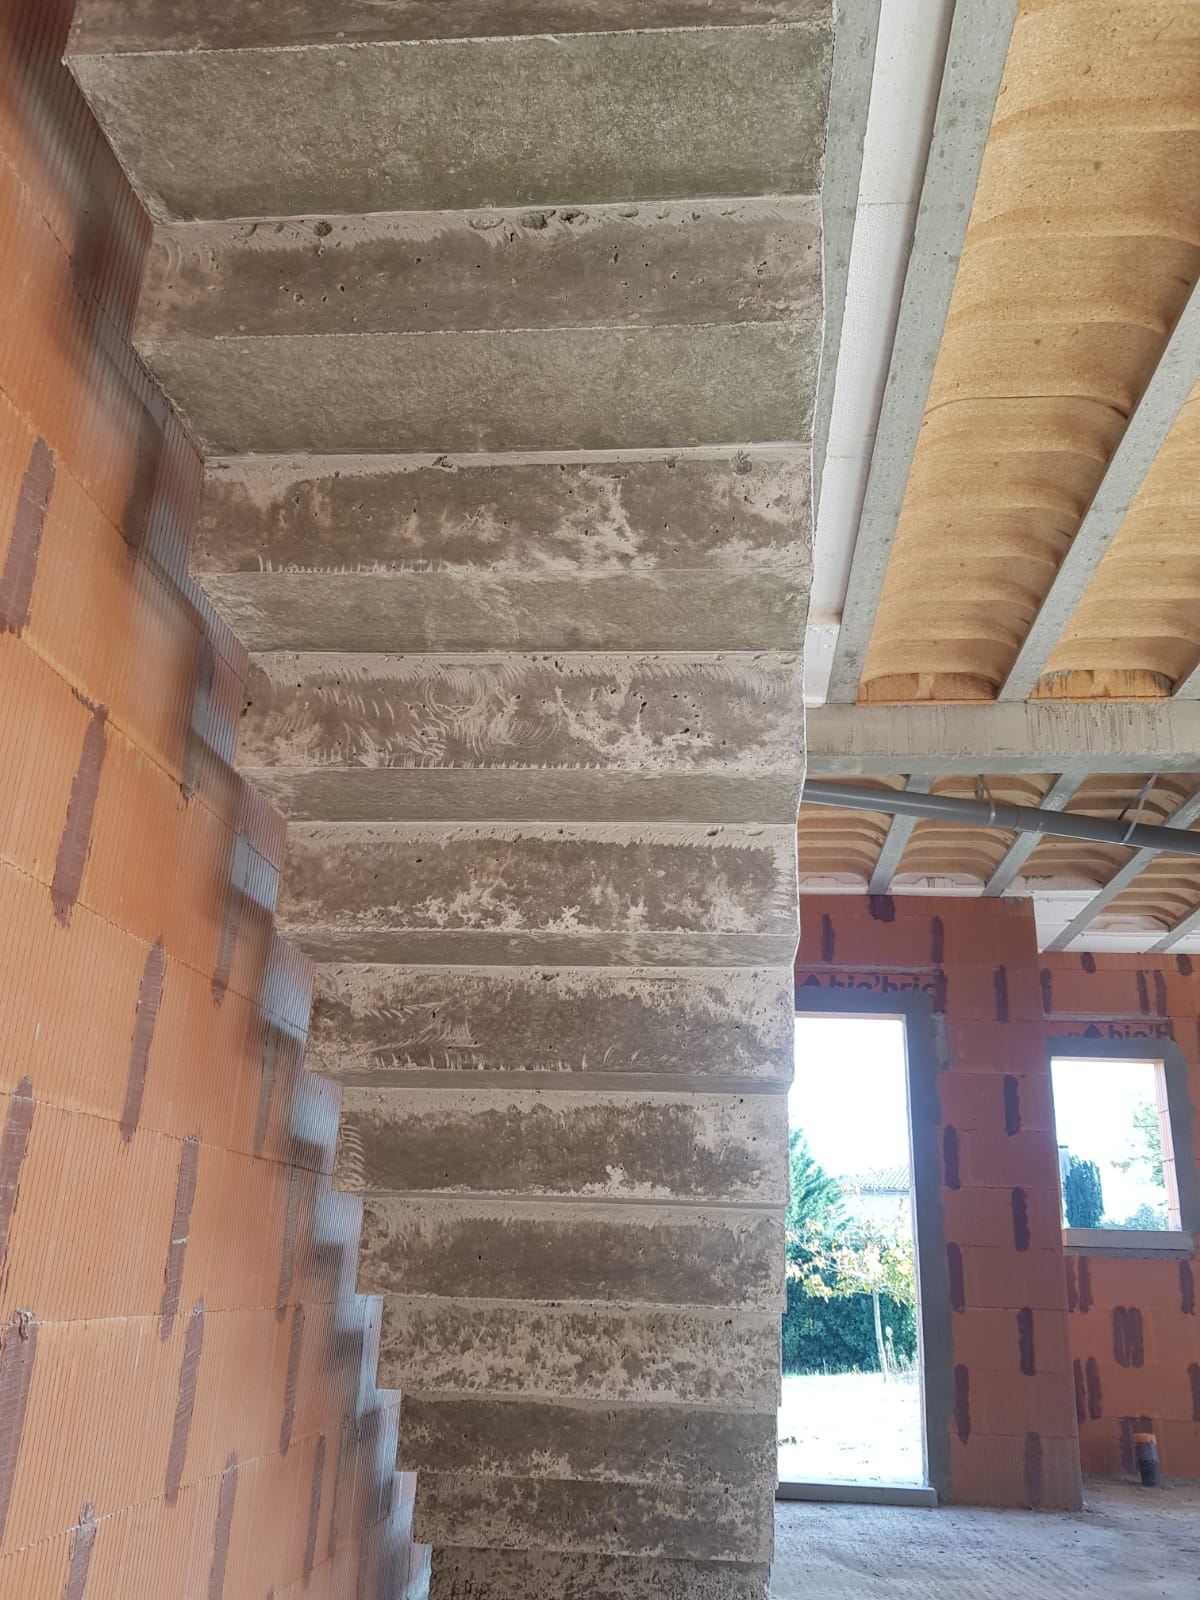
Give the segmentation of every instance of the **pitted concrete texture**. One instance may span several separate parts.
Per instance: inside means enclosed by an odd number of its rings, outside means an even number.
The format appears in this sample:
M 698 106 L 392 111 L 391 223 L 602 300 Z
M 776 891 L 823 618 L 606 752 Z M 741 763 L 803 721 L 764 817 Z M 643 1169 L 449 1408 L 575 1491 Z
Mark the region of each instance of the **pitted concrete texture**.
M 408 456 L 254 457 L 209 462 L 192 551 L 193 569 L 201 579 L 210 574 L 301 572 L 325 574 L 485 570 L 492 575 L 593 576 L 685 568 L 796 579 L 809 571 L 810 472 L 803 452 L 757 448 L 697 456 L 678 453 L 631 459 L 542 459 Z
M 640 326 L 797 322 L 818 333 L 822 311 L 819 200 L 805 197 L 462 212 L 411 212 L 274 223 L 201 223 L 170 226 L 156 232 L 146 269 L 134 338 L 154 346 L 239 335 L 257 339 L 283 335 L 425 333 L 498 329 L 519 331 L 587 325 Z
M 803 699 L 800 659 L 795 654 L 608 654 L 429 656 L 331 655 L 258 654 L 251 665 L 239 750 L 241 765 L 252 768 L 400 768 L 416 783 L 429 770 L 515 769 L 543 780 L 549 771 L 650 776 L 691 773 L 794 777 Z
M 784 1244 L 782 1212 L 718 1207 L 429 1198 L 371 1198 L 365 1200 L 358 1287 L 366 1293 L 671 1306 L 704 1306 L 783 1312 L 784 1292 L 780 1263 Z
M 468 1472 L 478 1475 L 677 1485 L 749 1482 L 769 1477 L 774 1468 L 777 1422 L 775 1413 L 732 1413 L 658 1404 L 603 1408 L 584 1402 L 539 1403 L 513 1400 L 404 1396 L 405 1422 L 398 1463 L 401 1470 Z
M 425 934 L 453 949 L 456 936 L 472 935 L 473 960 L 490 947 L 497 965 L 519 957 L 505 955 L 518 937 L 566 944 L 606 941 L 633 949 L 643 937 L 678 936 L 711 942 L 719 964 L 722 938 L 778 940 L 784 961 L 798 928 L 794 831 L 789 828 L 711 828 L 619 825 L 433 826 L 346 824 L 294 824 L 289 835 L 278 915 L 281 926 L 307 948 L 324 953 L 336 939 L 343 959 L 374 960 L 371 951 L 395 935 L 398 951 L 406 935 Z
M 79 7 L 71 52 L 117 53 L 162 50 L 230 49 L 268 47 L 284 39 L 295 45 L 328 43 L 334 29 L 337 39 L 361 43 L 496 35 L 549 34 L 602 30 L 732 26 L 744 23 L 826 23 L 828 9 L 814 0 L 385 0 L 341 0 L 333 13 L 326 0 L 228 0 L 199 8 L 193 0 L 88 0 Z
M 431 1600 L 765 1600 L 769 1575 L 767 1565 L 722 1563 L 719 1567 L 697 1561 L 628 1558 L 546 1552 L 475 1550 L 449 1547 L 438 1550 L 433 1561 Z
M 484 1477 L 469 1473 L 425 1473 L 419 1474 L 414 1521 L 414 1536 L 436 1546 L 453 1542 L 482 1548 L 541 1549 L 603 1554 L 627 1554 L 724 1562 L 769 1562 L 773 1545 L 774 1482 L 672 1485 Z
M 780 1505 L 776 1517 L 776 1558 L 770 1591 L 775 1600 L 807 1600 L 810 1595 L 834 1593 L 844 1600 L 892 1600 L 900 1588 L 912 1600 L 1026 1600 L 1052 1595 L 1058 1600 L 1126 1600 L 1134 1594 L 1153 1600 L 1194 1600 L 1200 1568 L 1200 1487 L 1179 1485 L 1160 1491 L 1087 1480 L 1083 1514 L 945 1508 L 935 1511 L 867 1506 Z
M 785 1088 L 791 1079 L 794 1017 L 789 970 L 660 972 L 512 968 L 481 973 L 388 966 L 326 966 L 318 968 L 307 1059 L 309 1068 L 351 1084 L 376 1087 L 420 1083 L 426 1075 L 498 1085 L 493 1074 L 505 1074 L 511 1088 L 526 1074 L 557 1075 L 566 1086 L 583 1087 L 596 1075 L 699 1090 L 721 1080 Z
M 511 1089 L 487 1087 L 412 1089 L 400 1096 L 391 1088 L 344 1088 L 334 1175 L 338 1188 L 376 1195 L 417 1192 L 518 1194 L 626 1200 L 710 1200 L 785 1205 L 788 1193 L 786 1097 L 778 1094 L 680 1094 Z
M 154 219 L 277 217 L 501 206 L 622 203 L 708 196 L 815 193 L 819 184 L 830 52 L 828 11 L 799 23 L 411 42 L 380 40 L 368 47 L 336 40 L 337 11 L 331 7 L 321 43 L 297 47 L 277 33 L 270 48 L 98 53 L 96 30 L 81 29 L 93 50 L 72 52 L 69 62 Z
M 399 1292 L 383 1299 L 379 1381 L 410 1393 L 592 1401 L 610 1405 L 638 1403 L 697 1404 L 724 1410 L 776 1414 L 781 1386 L 781 1327 L 778 1313 L 701 1308 L 669 1309 L 505 1303 L 475 1298 L 428 1298 Z

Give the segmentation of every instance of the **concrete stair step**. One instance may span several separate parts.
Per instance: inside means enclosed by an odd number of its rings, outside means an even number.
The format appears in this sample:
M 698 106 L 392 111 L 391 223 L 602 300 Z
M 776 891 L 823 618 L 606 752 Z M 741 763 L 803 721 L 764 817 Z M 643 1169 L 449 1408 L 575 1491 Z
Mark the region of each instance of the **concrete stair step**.
M 795 580 L 807 572 L 806 535 L 811 519 L 808 464 L 803 450 L 757 447 L 706 452 L 576 456 L 380 455 L 235 457 L 208 461 L 191 559 L 194 576 L 287 572 L 334 574 L 448 572 L 498 578 L 611 576 L 670 567 Z
M 267 342 L 282 337 L 403 334 L 786 323 L 819 333 L 821 314 L 820 201 L 813 195 L 607 206 L 378 213 L 316 221 L 190 223 L 162 226 L 154 234 L 142 283 L 134 336 L 144 348 L 203 346 L 234 335 Z
M 768 1564 L 714 1563 L 677 1559 L 617 1557 L 545 1551 L 476 1550 L 444 1545 L 434 1553 L 429 1600 L 767 1600 L 770 1572 Z
M 347 1088 L 343 1090 L 334 1175 L 338 1189 L 371 1195 L 445 1193 L 670 1201 L 677 1200 L 786 1205 L 788 1192 L 786 1097 L 780 1094 L 723 1094 L 522 1089 L 503 1087 L 453 1088 Z
M 620 820 L 790 823 L 796 814 L 799 784 L 794 755 L 796 728 L 803 714 L 803 683 L 795 657 L 786 654 L 568 655 L 401 656 L 276 653 L 253 657 L 240 733 L 239 766 L 292 819 L 318 821 Z
M 527 1479 L 426 1472 L 419 1475 L 414 1516 L 414 1536 L 437 1547 L 446 1544 L 484 1548 L 525 1549 L 747 1563 L 769 1563 L 773 1552 L 774 1473 L 744 1484 L 632 1484 L 546 1479 Z
M 361 44 L 399 39 L 435 39 L 556 34 L 627 28 L 645 29 L 803 22 L 823 13 L 811 0 L 620 0 L 387 0 L 341 0 L 336 15 L 336 38 Z M 135 53 L 140 50 L 241 49 L 275 46 L 282 31 L 293 46 L 329 43 L 332 25 L 326 0 L 276 0 L 275 4 L 249 3 L 197 6 L 196 0 L 123 0 L 117 5 L 93 0 L 79 8 L 72 49 Z
M 250 651 L 425 653 L 510 650 L 515 652 L 622 651 L 792 651 L 800 649 L 807 609 L 805 590 L 800 581 L 663 567 L 659 572 L 588 576 L 491 577 L 454 572 L 208 574 L 202 586 L 230 626 Z
M 298 822 L 487 821 L 621 822 L 785 823 L 796 817 L 802 784 L 798 777 L 693 774 L 645 775 L 605 772 L 473 771 L 396 767 L 374 769 L 331 767 L 303 770 L 241 766 L 242 774 L 287 818 Z
M 325 965 L 317 967 L 306 1067 L 347 1084 L 378 1087 L 432 1080 L 511 1081 L 531 1074 L 539 1082 L 581 1087 L 598 1074 L 611 1083 L 687 1083 L 695 1091 L 712 1084 L 744 1082 L 783 1089 L 791 1082 L 794 1018 L 788 970 L 667 972 L 593 969 L 520 969 L 467 972 L 454 968 Z
M 700 1306 L 783 1312 L 782 1266 L 784 1244 L 782 1214 L 744 1208 L 486 1199 L 365 1197 L 358 1283 L 361 1293 L 616 1303 L 621 1305 Z
M 640 964 L 639 951 L 650 965 L 785 965 L 794 951 L 798 921 L 793 827 L 594 825 L 429 825 L 296 822 L 289 830 L 277 917 L 281 929 L 318 960 L 425 964 L 438 958 L 484 964 Z M 572 959 L 585 950 L 593 960 Z
M 196 437 L 210 452 L 567 449 L 697 445 L 806 438 L 822 321 L 818 200 L 806 197 L 667 205 L 352 217 L 330 222 L 190 224 L 158 230 L 143 285 L 134 342 Z
M 305 5 L 297 39 L 274 12 L 257 38 L 228 4 L 171 8 L 166 22 L 155 21 L 144 3 L 132 19 L 108 0 L 84 0 L 69 49 L 68 62 L 126 171 L 156 220 L 310 215 L 724 196 L 815 192 L 819 184 L 830 51 L 829 16 L 817 5 L 801 6 L 798 21 L 778 17 L 776 5 L 747 25 L 643 28 L 647 8 L 622 3 L 576 9 L 597 31 L 554 33 L 568 10 L 561 0 L 551 9 L 551 31 L 501 37 L 502 19 L 521 14 L 512 4 L 496 18 L 477 4 L 467 10 L 488 37 L 445 38 L 404 23 L 413 6 L 373 8 L 377 21 L 343 36 L 341 9 Z M 725 23 L 741 21 L 747 7 L 726 2 L 712 9 Z M 528 24 L 546 9 L 533 4 L 523 10 Z M 693 4 L 691 23 L 707 23 Z
M 593 1401 L 605 1405 L 636 1404 L 702 1405 L 723 1412 L 777 1412 L 781 1382 L 781 1326 L 778 1312 L 702 1307 L 663 1309 L 641 1306 L 535 1304 L 464 1297 L 433 1298 L 399 1293 L 386 1294 L 382 1305 L 379 1381 L 406 1392 L 493 1399 Z
M 588 1402 L 543 1403 L 501 1399 L 405 1395 L 397 1465 L 400 1471 L 470 1472 L 485 1476 L 686 1486 L 759 1481 L 775 1472 L 777 1413 L 732 1413 L 662 1404 L 607 1407 Z

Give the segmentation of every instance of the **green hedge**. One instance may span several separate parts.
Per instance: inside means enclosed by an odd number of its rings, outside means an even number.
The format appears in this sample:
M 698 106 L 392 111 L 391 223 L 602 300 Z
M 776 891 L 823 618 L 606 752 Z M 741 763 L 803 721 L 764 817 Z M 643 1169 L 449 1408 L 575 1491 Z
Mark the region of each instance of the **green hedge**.
M 866 1294 L 826 1301 L 807 1296 L 798 1282 L 787 1282 L 787 1310 L 783 1318 L 783 1373 L 790 1374 L 825 1372 L 878 1371 L 878 1364 L 871 1297 Z M 917 1351 L 916 1324 L 913 1310 L 884 1297 L 881 1302 L 883 1324 L 892 1329 L 892 1348 L 900 1362 L 914 1363 Z

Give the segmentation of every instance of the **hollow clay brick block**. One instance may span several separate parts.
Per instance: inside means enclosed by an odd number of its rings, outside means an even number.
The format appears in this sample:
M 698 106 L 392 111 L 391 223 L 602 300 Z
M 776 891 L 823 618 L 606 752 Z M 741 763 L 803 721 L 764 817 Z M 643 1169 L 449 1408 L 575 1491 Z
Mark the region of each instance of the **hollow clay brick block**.
M 1046 1058 L 1046 1035 L 1041 1022 L 1015 1020 L 1005 1025 L 994 1021 L 964 1020 L 951 1013 L 946 1023 L 951 1073 L 1036 1073 L 1044 1069 Z

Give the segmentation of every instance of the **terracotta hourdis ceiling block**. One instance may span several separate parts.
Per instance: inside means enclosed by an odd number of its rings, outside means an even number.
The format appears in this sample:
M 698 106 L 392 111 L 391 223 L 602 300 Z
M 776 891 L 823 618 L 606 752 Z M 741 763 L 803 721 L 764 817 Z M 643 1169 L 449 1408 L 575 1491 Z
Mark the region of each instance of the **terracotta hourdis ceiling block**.
M 1055 3 L 1022 5 L 1017 18 L 924 420 L 869 650 L 862 692 L 864 700 L 992 699 L 1004 678 L 1075 534 L 1200 269 L 1200 249 L 1187 199 L 1200 181 L 1194 14 L 1184 0 L 1143 8 Z M 1188 479 L 1188 444 L 1179 438 L 1130 515 L 1128 539 L 1119 534 L 1100 577 L 1050 663 L 1076 695 L 1163 695 L 1195 662 L 1200 645 L 1186 606 L 1196 574 L 1169 561 L 1183 526 L 1168 515 Z

